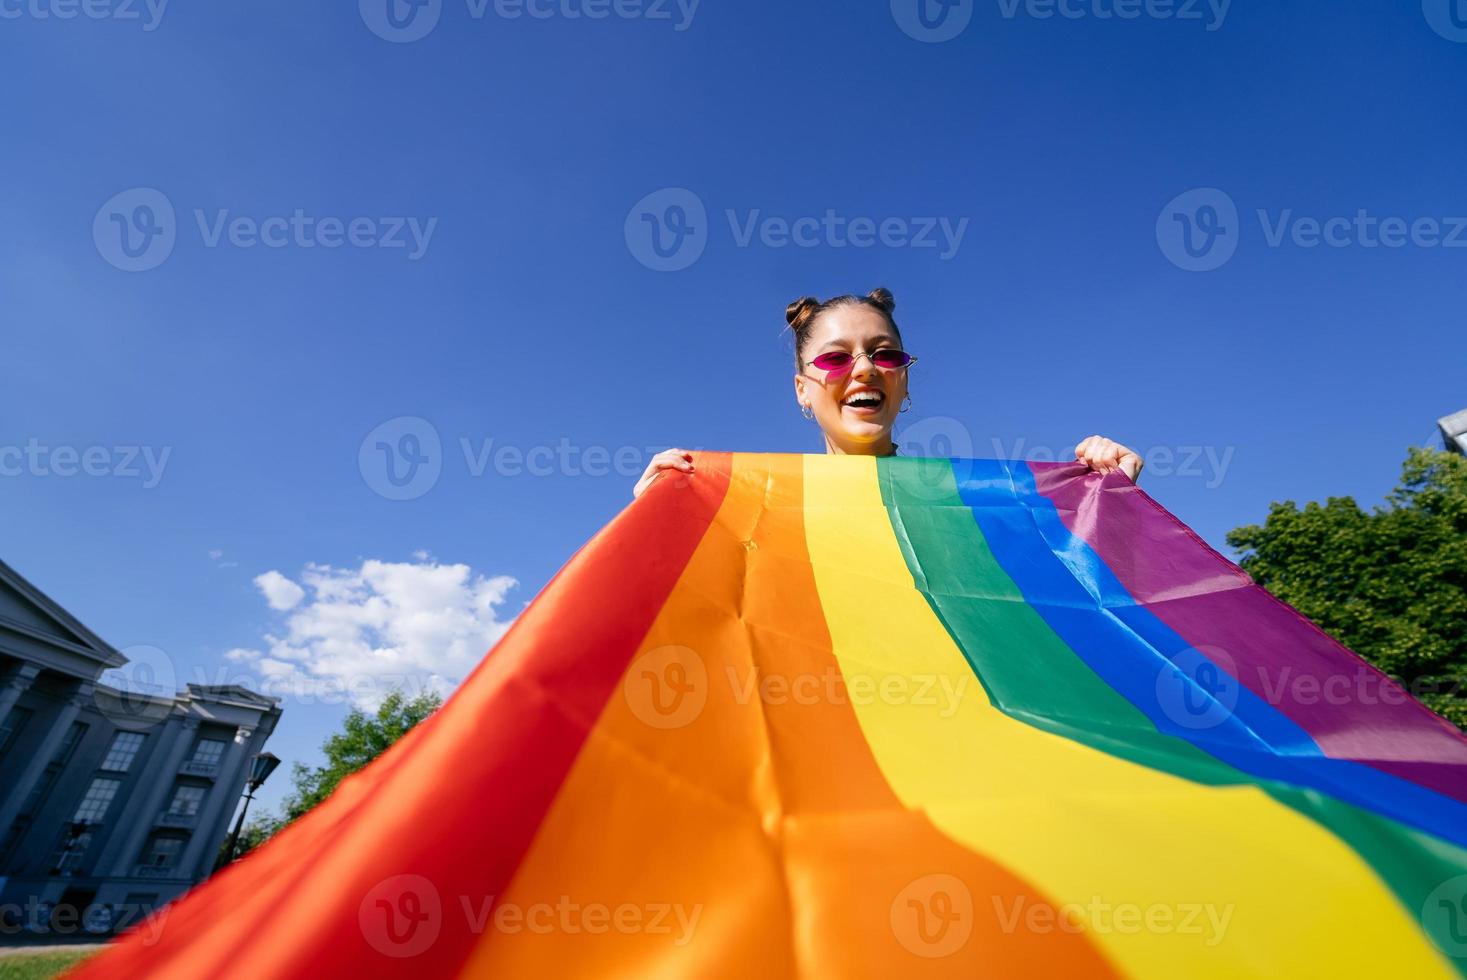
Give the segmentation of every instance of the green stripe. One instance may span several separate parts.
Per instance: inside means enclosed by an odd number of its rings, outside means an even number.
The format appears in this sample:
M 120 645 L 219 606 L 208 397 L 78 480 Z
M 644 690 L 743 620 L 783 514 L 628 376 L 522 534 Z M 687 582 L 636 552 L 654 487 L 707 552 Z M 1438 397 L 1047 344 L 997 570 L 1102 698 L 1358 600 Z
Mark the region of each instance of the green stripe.
M 970 508 L 959 496 L 950 463 L 946 459 L 878 458 L 877 471 L 883 500 L 913 581 L 966 658 L 995 707 L 1016 720 L 1120 758 L 1205 785 L 1255 786 L 1326 828 L 1356 851 L 1383 879 L 1411 916 L 1420 923 L 1426 898 L 1435 887 L 1467 870 L 1467 850 L 1313 790 L 1302 790 L 1284 782 L 1256 778 L 1205 753 L 1187 741 L 1158 731 L 1152 721 L 1090 669 L 1030 605 L 994 556 Z M 1442 917 L 1428 916 L 1424 929 L 1435 939 L 1438 950 L 1455 948 Z M 1467 962 L 1448 958 L 1465 977 Z

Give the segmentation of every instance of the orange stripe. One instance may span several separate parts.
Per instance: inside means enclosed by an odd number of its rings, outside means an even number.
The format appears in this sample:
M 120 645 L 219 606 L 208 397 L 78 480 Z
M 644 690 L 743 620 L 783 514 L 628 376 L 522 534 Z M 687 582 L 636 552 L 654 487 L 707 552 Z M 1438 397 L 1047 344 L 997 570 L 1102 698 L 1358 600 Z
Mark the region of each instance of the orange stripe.
M 801 459 L 796 456 L 736 456 L 730 488 L 721 509 L 570 772 L 509 888 L 464 974 L 477 977 L 538 975 L 654 976 L 1111 975 L 1108 964 L 1083 934 L 1004 928 L 992 908 L 1051 907 L 1046 897 L 999 865 L 943 836 L 924 815 L 904 808 L 884 779 L 862 734 L 835 660 L 806 552 L 801 501 Z M 944 910 L 939 902 L 955 878 L 974 899 L 952 950 L 923 933 L 915 912 Z

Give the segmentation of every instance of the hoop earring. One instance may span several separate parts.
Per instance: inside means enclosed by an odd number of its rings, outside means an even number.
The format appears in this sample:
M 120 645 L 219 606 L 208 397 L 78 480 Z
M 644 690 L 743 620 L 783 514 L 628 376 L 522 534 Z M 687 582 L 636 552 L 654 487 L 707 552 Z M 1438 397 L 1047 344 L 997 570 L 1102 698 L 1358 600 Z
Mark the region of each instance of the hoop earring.
M 899 412 L 906 412 L 910 410 L 912 404 L 910 394 L 906 394 L 903 405 L 899 410 Z
M 809 420 L 814 418 L 813 412 L 808 404 L 801 404 L 801 413 L 803 417 Z

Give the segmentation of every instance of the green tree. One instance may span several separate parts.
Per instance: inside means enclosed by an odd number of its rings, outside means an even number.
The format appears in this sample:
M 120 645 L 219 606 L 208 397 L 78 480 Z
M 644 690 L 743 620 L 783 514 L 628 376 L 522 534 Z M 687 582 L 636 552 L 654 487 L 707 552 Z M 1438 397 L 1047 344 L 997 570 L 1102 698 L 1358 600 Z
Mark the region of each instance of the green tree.
M 373 715 L 354 708 L 347 716 L 340 731 L 330 736 L 322 745 L 327 760 L 324 766 L 309 767 L 297 761 L 292 770 L 293 791 L 284 802 L 286 823 L 295 820 L 326 799 L 342 780 L 370 763 L 410 730 L 427 718 L 442 705 L 442 698 L 435 693 L 425 692 L 409 699 L 400 690 L 392 690 Z
M 1264 523 L 1235 528 L 1226 541 L 1241 553 L 1240 564 L 1259 584 L 1300 611 L 1348 647 L 1397 680 L 1432 709 L 1467 730 L 1467 458 L 1443 451 L 1412 449 L 1404 464 L 1401 480 L 1384 505 L 1365 512 L 1349 497 L 1331 497 L 1324 505 L 1312 502 L 1299 509 L 1292 500 L 1273 504 Z
M 427 691 L 410 699 L 396 688 L 388 693 L 375 713 L 369 714 L 359 709 L 352 709 L 343 722 L 342 730 L 331 735 L 322 745 L 327 763 L 313 768 L 296 762 L 292 771 L 293 790 L 284 800 L 282 817 L 266 813 L 250 818 L 241 831 L 237 854 L 242 857 L 328 797 L 343 779 L 364 767 L 441 706 L 442 697 Z M 227 837 L 220 851 L 228 847 Z

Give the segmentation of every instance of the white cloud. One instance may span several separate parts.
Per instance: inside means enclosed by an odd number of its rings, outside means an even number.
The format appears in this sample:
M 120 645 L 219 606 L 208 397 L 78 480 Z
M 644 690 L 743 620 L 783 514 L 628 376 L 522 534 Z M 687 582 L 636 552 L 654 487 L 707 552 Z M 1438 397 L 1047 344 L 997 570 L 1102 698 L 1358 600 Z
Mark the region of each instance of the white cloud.
M 219 549 L 211 549 L 208 553 L 209 557 L 214 560 L 217 560 L 223 556 L 223 551 Z
M 295 582 L 274 570 L 254 579 L 271 608 L 284 615 L 262 639 L 261 649 L 235 648 L 226 653 L 224 659 L 246 665 L 262 679 L 261 692 L 278 696 L 344 700 L 367 709 L 374 708 L 392 687 L 402 688 L 410 697 L 428 689 L 446 695 L 471 671 L 511 624 L 498 614 L 516 580 L 507 576 L 484 577 L 463 564 L 401 563 L 366 560 L 356 570 L 309 564 Z
M 305 596 L 305 592 L 300 586 L 277 571 L 271 570 L 255 578 L 254 582 L 265 597 L 271 608 L 278 611 L 288 611 L 300 603 Z

